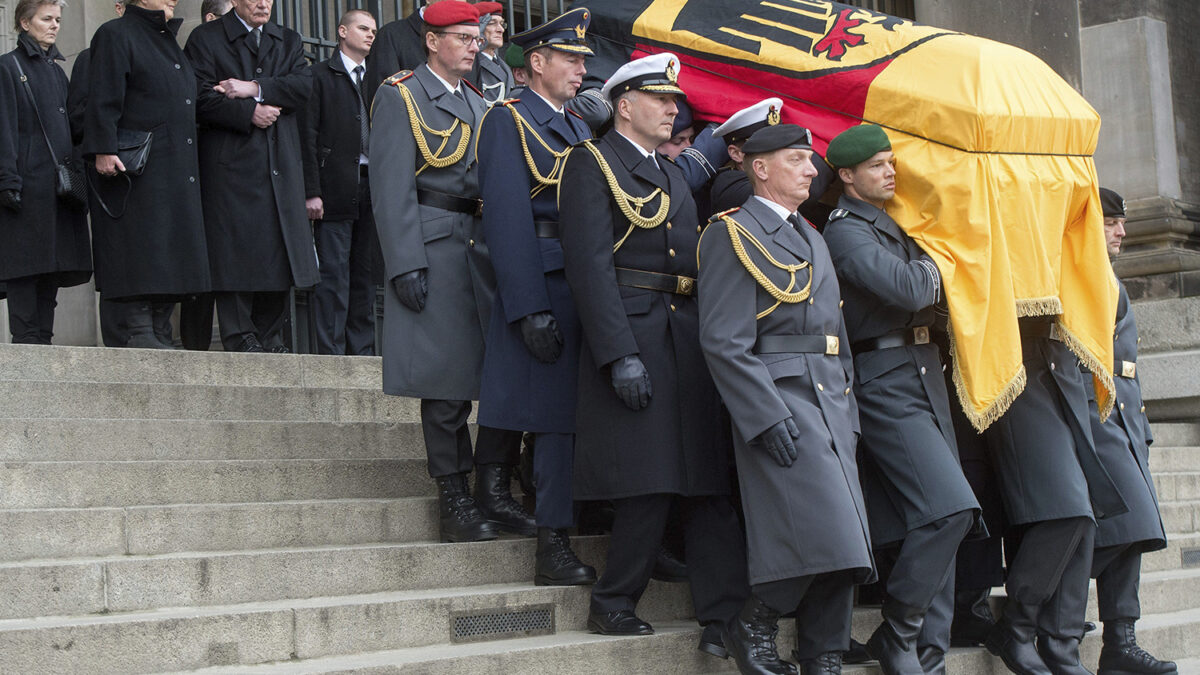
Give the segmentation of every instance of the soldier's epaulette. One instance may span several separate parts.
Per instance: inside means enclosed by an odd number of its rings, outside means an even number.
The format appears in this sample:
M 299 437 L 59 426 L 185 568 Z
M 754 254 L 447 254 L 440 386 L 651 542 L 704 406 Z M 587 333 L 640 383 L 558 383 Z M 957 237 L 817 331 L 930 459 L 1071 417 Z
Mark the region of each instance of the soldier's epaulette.
M 465 85 L 481 97 L 483 97 L 482 92 L 473 84 L 468 80 L 463 78 L 459 81 Z
M 566 108 L 566 112 L 576 117 L 582 121 L 585 121 L 582 115 L 575 111 L 570 109 L 571 108 Z
M 409 70 L 402 70 L 385 79 L 383 83 L 384 86 L 393 86 L 408 79 L 413 76 L 413 71 Z
M 511 106 L 520 100 L 519 98 L 512 98 L 496 102 L 495 105 L 504 106 Z
M 710 217 L 709 222 L 711 223 L 721 219 L 725 216 L 735 213 L 739 211 L 741 207 L 736 207 L 717 213 Z
M 826 224 L 845 218 L 851 214 L 847 209 L 842 208 L 838 208 L 831 212 Z

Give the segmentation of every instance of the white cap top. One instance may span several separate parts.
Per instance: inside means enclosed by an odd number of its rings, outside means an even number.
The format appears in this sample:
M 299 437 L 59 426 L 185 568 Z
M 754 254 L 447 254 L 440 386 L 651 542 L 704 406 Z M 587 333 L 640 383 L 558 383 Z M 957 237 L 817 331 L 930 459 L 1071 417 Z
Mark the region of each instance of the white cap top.
M 622 65 L 602 87 L 601 92 L 605 97 L 611 99 L 634 89 L 651 92 L 685 95 L 684 91 L 678 87 L 677 81 L 681 66 L 679 58 L 673 54 L 665 52 L 644 57 Z
M 772 97 L 738 111 L 732 115 L 722 124 L 713 131 L 714 136 L 722 137 L 731 135 L 736 137 L 735 142 L 745 140 L 760 127 L 779 124 L 784 104 L 780 98 Z

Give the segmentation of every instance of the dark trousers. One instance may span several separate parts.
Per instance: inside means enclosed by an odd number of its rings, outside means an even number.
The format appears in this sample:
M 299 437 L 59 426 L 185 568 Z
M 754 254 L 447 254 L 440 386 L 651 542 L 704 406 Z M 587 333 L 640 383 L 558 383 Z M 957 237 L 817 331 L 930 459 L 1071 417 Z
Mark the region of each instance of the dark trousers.
M 128 343 L 129 333 L 127 326 L 127 314 L 131 307 L 130 303 L 116 302 L 109 299 L 102 292 L 99 301 L 98 315 L 101 332 L 102 341 L 105 347 L 122 348 Z
M 677 504 L 684 532 L 685 555 L 696 617 L 701 624 L 715 623 L 726 625 L 740 610 L 747 596 L 748 586 L 743 538 L 735 512 L 728 497 L 682 497 L 670 494 L 652 494 L 613 500 L 614 520 L 605 570 L 592 589 L 591 611 L 602 613 L 634 609 L 649 583 L 673 503 Z
M 374 310 L 375 288 L 372 271 L 375 225 L 372 213 L 368 183 L 365 178 L 359 183 L 358 196 L 359 215 L 357 219 L 340 221 L 317 221 L 314 228 L 315 244 L 319 262 L 321 279 L 313 293 L 318 353 L 340 355 L 373 355 L 375 351 L 375 331 Z
M 7 280 L 8 312 L 12 342 L 20 344 L 51 344 L 58 286 L 52 275 L 36 275 Z
M 180 317 L 179 324 L 181 343 L 185 349 L 205 351 L 210 348 L 212 339 L 214 307 L 214 293 L 201 293 L 180 303 Z
M 925 615 L 921 630 L 917 640 L 918 647 L 932 646 L 946 653 L 950 648 L 950 639 L 955 607 L 954 606 L 955 583 L 956 575 L 954 565 L 951 565 L 950 573 L 942 587 L 934 597 Z
M 1058 585 L 1047 602 L 1043 605 L 1038 617 L 1038 632 L 1062 639 L 1082 639 L 1084 635 L 1084 626 L 1094 549 L 1095 526 L 1089 520 L 1081 519 L 1087 525 L 1081 529 L 1076 547 L 1067 560 Z M 1064 539 L 1061 545 L 1068 549 L 1068 539 Z M 1025 545 L 1026 537 L 1022 537 L 1021 547 Z
M 283 345 L 281 332 L 288 307 L 288 291 L 273 291 L 271 292 L 226 292 L 214 293 L 216 310 L 222 342 L 226 350 L 235 350 L 246 335 L 251 334 L 256 336 L 260 344 L 268 350 Z
M 842 570 L 824 574 L 810 575 L 753 585 L 752 593 L 769 606 L 785 614 L 795 610 L 796 632 L 797 637 L 796 654 L 800 660 L 809 660 L 831 651 L 845 652 L 850 647 L 854 583 L 852 570 Z
M 477 432 L 474 455 L 474 461 L 476 465 L 491 464 L 502 464 L 513 466 L 518 465 L 522 438 L 522 432 L 494 428 L 480 425 Z
M 571 527 L 575 520 L 573 493 L 573 469 L 574 435 L 558 433 L 534 433 L 535 451 L 533 461 L 534 483 L 536 488 L 534 517 L 538 526 L 558 529 Z
M 501 463 L 516 464 L 519 451 L 521 437 L 520 433 L 480 426 L 474 451 L 467 421 L 473 406 L 470 401 L 422 399 L 420 405 L 421 423 L 427 454 L 428 473 L 435 478 L 470 472 L 475 464 Z
M 892 599 L 908 607 L 928 609 L 953 575 L 956 553 L 960 543 L 973 524 L 975 515 L 970 511 L 961 511 L 909 531 L 900 545 L 891 549 L 894 560 L 886 585 L 886 593 Z
M 1010 544 L 1015 544 L 1006 584 L 1009 601 L 1040 608 L 1038 619 L 1039 631 L 1059 637 L 1082 637 L 1095 525 L 1090 519 L 1077 517 L 1037 522 L 1010 532 Z
M 1092 577 L 1096 579 L 1099 619 L 1103 622 L 1121 619 L 1135 620 L 1140 618 L 1139 588 L 1142 551 L 1131 544 L 1096 548 L 1094 552 L 1091 573 Z

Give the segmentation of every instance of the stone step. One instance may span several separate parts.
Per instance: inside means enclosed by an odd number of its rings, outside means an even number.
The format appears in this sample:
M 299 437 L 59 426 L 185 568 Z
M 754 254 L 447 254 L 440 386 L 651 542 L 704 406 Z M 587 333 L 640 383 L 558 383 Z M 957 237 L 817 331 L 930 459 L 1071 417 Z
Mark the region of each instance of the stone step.
M 0 420 L 0 461 L 18 461 L 272 459 L 425 458 L 425 451 L 420 426 L 415 422 L 323 422 L 297 421 L 72 419 L 68 418 L 26 418 Z
M 1200 533 L 1167 533 L 1167 548 L 1162 550 L 1143 554 L 1141 569 L 1143 573 L 1193 567 L 1200 567 Z
M 100 348 L 3 344 L 0 348 L 0 380 L 23 380 L 69 382 L 153 383 L 292 387 L 381 389 L 381 359 L 377 357 L 349 357 L 306 355 L 290 355 Z
M 1161 422 L 1159 423 L 1152 423 L 1151 427 L 1156 446 L 1175 446 L 1196 447 L 1200 446 L 1200 423 L 1192 422 Z
M 1200 381 L 1194 375 L 1200 371 L 1200 349 L 1185 350 L 1143 355 L 1138 360 L 1138 373 L 1148 418 L 1154 422 L 1194 422 L 1200 407 Z
M 423 459 L 295 459 L 291 460 L 200 460 L 101 462 L 10 462 L 0 466 L 0 509 L 105 507 L 165 504 L 187 504 L 359 498 L 392 498 L 434 495 L 436 486 L 428 477 Z
M 234 673 L 249 675 L 284 673 L 301 674 L 385 675 L 395 673 L 430 675 L 469 673 L 520 673 L 524 675 L 595 675 L 599 673 L 648 674 L 737 673 L 731 661 L 716 659 L 694 649 L 701 630 L 692 622 L 658 622 L 654 636 L 620 638 L 601 636 L 579 631 L 566 631 L 544 636 L 469 644 L 441 645 L 287 661 L 253 666 L 218 666 L 189 672 L 219 675 Z M 1148 649 L 1167 658 L 1193 657 L 1200 654 L 1200 609 L 1147 617 L 1139 623 L 1139 642 Z M 981 648 L 953 649 L 947 656 L 947 671 L 956 675 L 991 675 L 1007 672 L 1001 662 Z M 794 636 L 792 621 L 782 620 L 778 643 L 781 655 L 788 659 Z M 1095 667 L 1101 639 L 1093 634 L 1083 641 L 1084 663 Z M 876 664 L 846 666 L 842 672 L 858 675 L 875 675 L 880 672 Z
M 1195 472 L 1200 471 L 1200 447 L 1190 446 L 1160 446 L 1157 442 L 1151 447 L 1149 464 L 1152 474 L 1156 474 L 1180 472 Z
M 220 504 L 180 504 L 118 508 L 62 509 L 29 509 L 0 511 L 0 531 L 5 533 L 4 545 L 0 547 L 0 561 L 127 555 L 147 555 L 196 551 L 218 551 L 424 541 L 435 541 L 438 536 L 437 500 L 429 496 L 396 499 L 349 499 Z
M 27 381 L 0 381 L 0 418 L 100 418 L 134 420 L 149 419 L 270 420 L 356 422 L 419 422 L 419 400 L 388 396 L 377 390 L 258 386 Z
M 1161 473 L 1153 472 L 1153 477 L 1160 502 L 1171 502 L 1200 500 L 1200 472 L 1183 472 Z
M 42 672 L 135 673 L 203 667 L 217 664 L 244 665 L 295 658 L 303 659 L 451 643 L 451 613 L 477 614 L 500 611 L 541 610 L 553 604 L 552 623 L 554 630 L 585 630 L 590 587 L 537 587 L 527 583 L 412 591 L 203 607 L 195 607 L 81 617 L 54 617 L 0 621 L 0 668 L 5 672 Z M 639 613 L 650 621 L 685 620 L 693 614 L 686 584 L 651 583 L 639 606 Z
M 1160 513 L 1167 532 L 1193 533 L 1200 532 L 1200 499 L 1191 501 L 1178 501 L 1172 502 L 1160 501 Z
M 453 544 L 422 542 L 223 552 L 190 552 L 149 556 L 104 557 L 63 560 L 0 563 L 0 619 L 121 612 L 170 607 L 209 606 L 249 602 L 532 581 L 535 540 L 525 538 L 504 538 L 488 542 Z M 573 544 L 583 561 L 596 566 L 603 561 L 608 537 L 578 537 Z

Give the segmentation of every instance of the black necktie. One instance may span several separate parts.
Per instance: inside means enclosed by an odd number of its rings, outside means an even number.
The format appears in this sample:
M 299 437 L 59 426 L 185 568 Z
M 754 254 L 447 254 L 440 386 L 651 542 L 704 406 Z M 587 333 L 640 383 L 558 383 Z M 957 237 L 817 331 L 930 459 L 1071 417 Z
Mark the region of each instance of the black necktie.
M 800 216 L 796 213 L 792 213 L 792 214 L 788 216 L 786 220 L 799 232 L 802 227 L 804 222 Z
M 252 31 L 252 38 L 254 45 L 256 49 L 261 46 L 261 28 L 256 27 Z
M 364 65 L 359 65 L 354 68 L 354 71 L 359 101 L 360 137 L 360 153 L 367 156 L 369 141 L 369 123 L 367 110 L 365 104 L 365 97 L 366 95 L 363 81 L 365 70 Z

